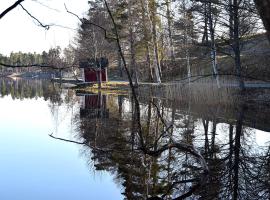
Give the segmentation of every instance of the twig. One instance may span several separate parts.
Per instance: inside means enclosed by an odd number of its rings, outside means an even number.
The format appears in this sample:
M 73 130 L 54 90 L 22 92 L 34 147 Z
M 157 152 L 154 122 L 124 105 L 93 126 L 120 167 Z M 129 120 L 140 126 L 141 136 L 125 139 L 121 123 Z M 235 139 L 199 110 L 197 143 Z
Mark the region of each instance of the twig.
M 39 21 L 41 20 L 39 20 L 35 17 L 25 8 L 20 4 L 19 4 L 24 11 L 32 18 L 36 21 L 39 25 L 40 26 L 46 29 L 47 30 L 49 30 L 50 26 L 51 25 L 45 25 L 41 22 Z

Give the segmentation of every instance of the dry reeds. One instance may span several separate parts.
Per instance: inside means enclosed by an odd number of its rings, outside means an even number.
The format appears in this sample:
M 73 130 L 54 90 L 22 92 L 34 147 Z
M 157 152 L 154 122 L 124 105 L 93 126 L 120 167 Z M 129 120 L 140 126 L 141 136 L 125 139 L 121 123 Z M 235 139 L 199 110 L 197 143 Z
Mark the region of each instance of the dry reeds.
M 149 87 L 141 87 L 140 92 L 141 94 L 150 92 L 152 96 L 159 98 L 163 98 L 168 99 L 175 101 L 187 102 L 191 103 L 200 104 L 206 105 L 206 104 L 210 105 L 221 104 L 234 104 L 237 100 L 237 95 L 236 95 L 239 91 L 238 87 L 238 83 L 235 77 L 219 77 L 219 85 L 216 78 L 210 77 L 206 77 L 208 78 L 203 78 L 196 80 L 196 78 L 191 78 L 189 84 L 189 80 L 182 81 L 157 85 L 151 85 L 149 89 Z

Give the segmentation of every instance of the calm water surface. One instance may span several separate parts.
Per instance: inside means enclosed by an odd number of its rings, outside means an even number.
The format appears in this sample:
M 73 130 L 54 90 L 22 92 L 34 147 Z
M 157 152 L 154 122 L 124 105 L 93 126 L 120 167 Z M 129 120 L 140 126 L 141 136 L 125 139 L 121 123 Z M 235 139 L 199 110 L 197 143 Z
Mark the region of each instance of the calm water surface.
M 138 120 L 137 112 L 134 100 L 129 95 L 103 94 L 76 94 L 71 90 L 63 89 L 59 86 L 45 81 L 0 79 L 0 178 L 0 199 L 6 200 L 21 199 L 115 199 L 147 199 L 151 197 L 169 199 L 270 199 L 270 130 L 269 107 L 261 105 L 217 103 L 184 101 L 183 99 L 158 98 L 148 94 L 140 95 L 140 120 Z M 168 147 L 168 144 L 177 144 L 173 147 Z
M 62 142 L 49 137 L 49 134 L 54 133 L 55 135 L 70 139 L 74 139 L 77 133 L 72 122 L 74 113 L 78 112 L 79 106 L 79 102 L 76 101 L 71 103 L 64 100 L 65 97 L 54 93 L 54 89 L 45 86 L 46 82 L 36 81 L 24 81 L 0 80 L 1 84 L 0 115 L 0 199 L 5 200 L 58 199 L 122 199 L 119 186 L 114 182 L 113 177 L 107 171 L 99 172 L 94 172 L 93 163 L 88 163 L 85 158 L 86 156 L 83 147 L 75 144 Z

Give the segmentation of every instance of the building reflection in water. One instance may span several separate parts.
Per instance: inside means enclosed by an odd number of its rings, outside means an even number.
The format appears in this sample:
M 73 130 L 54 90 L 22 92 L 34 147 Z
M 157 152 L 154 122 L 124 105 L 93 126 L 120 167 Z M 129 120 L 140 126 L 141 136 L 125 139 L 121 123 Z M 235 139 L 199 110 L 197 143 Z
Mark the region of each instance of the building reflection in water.
M 144 149 L 138 136 L 138 125 L 136 115 L 136 109 L 132 98 L 114 95 L 99 94 L 80 94 L 80 109 L 74 115 L 73 124 L 78 129 L 76 137 L 85 153 L 85 158 L 91 167 L 94 166 L 96 171 L 105 170 L 111 173 L 117 183 L 122 186 L 122 192 L 126 199 L 207 199 L 241 199 L 246 200 L 263 199 L 270 199 L 270 132 L 269 106 L 253 106 L 242 104 L 237 105 L 185 104 L 180 101 L 172 102 L 167 99 L 156 99 L 149 97 L 140 98 L 141 125 Z M 7 81 L 1 80 L 1 96 L 10 95 L 14 98 L 33 98 L 39 96 L 49 101 L 54 105 L 53 109 L 59 106 L 73 107 L 77 101 L 72 92 L 64 92 L 56 85 L 45 83 L 28 81 L 17 83 L 11 80 Z M 186 149 L 168 148 L 156 154 L 150 154 L 149 151 L 157 151 L 172 143 L 186 144 L 201 154 L 209 169 L 209 173 L 205 174 L 205 170 L 200 159 Z
M 84 110 L 80 112 L 82 117 L 81 126 L 81 136 L 88 145 L 92 148 L 88 158 L 89 162 L 93 162 L 96 170 L 105 170 L 111 172 L 115 177 L 115 181 L 122 185 L 123 195 L 128 199 L 231 199 L 269 199 L 270 190 L 269 177 L 270 162 L 269 145 L 260 146 L 256 143 L 254 134 L 258 137 L 256 129 L 248 127 L 249 124 L 253 125 L 250 114 L 255 112 L 244 105 L 238 107 L 228 108 L 229 118 L 220 117 L 219 111 L 224 108 L 208 109 L 202 107 L 203 113 L 198 108 L 196 113 L 190 107 L 185 109 L 174 103 L 169 103 L 165 100 L 151 99 L 141 101 L 141 122 L 144 140 L 148 149 L 159 149 L 172 142 L 190 145 L 196 149 L 203 157 L 209 169 L 209 174 L 205 174 L 200 159 L 184 149 L 169 148 L 156 155 L 150 155 L 141 150 L 140 140 L 137 136 L 136 118 L 133 100 L 126 97 L 112 96 L 107 96 L 107 103 L 105 107 L 104 97 L 94 95 L 82 104 L 85 109 L 93 113 L 100 113 L 100 108 L 105 114 L 89 114 L 87 118 Z M 268 131 L 268 124 L 256 123 L 261 130 Z M 166 133 L 161 135 L 167 129 Z M 100 103 L 96 103 L 98 99 Z
M 96 94 L 92 93 L 94 94 L 76 94 L 81 97 L 80 98 L 81 107 L 80 108 L 80 117 L 83 118 L 108 118 L 109 116 L 109 109 L 107 109 L 107 101 L 108 96 L 100 93 Z

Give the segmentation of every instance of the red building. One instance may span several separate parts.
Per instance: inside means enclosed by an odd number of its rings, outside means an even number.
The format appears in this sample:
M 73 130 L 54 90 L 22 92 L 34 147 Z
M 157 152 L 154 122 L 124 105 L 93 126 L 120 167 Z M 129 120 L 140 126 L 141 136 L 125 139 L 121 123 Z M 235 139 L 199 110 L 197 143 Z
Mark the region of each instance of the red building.
M 83 71 L 83 78 L 84 82 L 98 82 L 100 76 L 101 76 L 101 80 L 102 82 L 106 82 L 108 81 L 107 76 L 107 68 L 105 68 L 101 69 L 101 71 L 90 68 L 84 68 Z
M 107 82 L 108 80 L 107 75 L 108 59 L 104 58 L 100 58 L 98 59 L 87 59 L 83 61 L 80 62 L 80 67 L 82 70 L 83 77 L 82 77 L 85 82 L 98 82 L 100 77 L 102 83 L 103 82 Z

